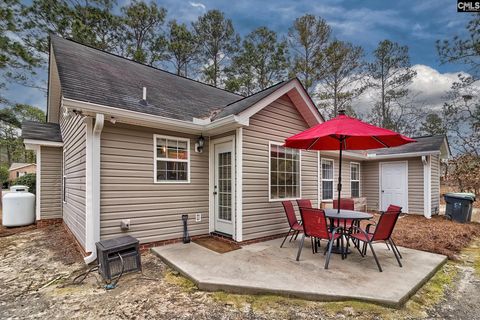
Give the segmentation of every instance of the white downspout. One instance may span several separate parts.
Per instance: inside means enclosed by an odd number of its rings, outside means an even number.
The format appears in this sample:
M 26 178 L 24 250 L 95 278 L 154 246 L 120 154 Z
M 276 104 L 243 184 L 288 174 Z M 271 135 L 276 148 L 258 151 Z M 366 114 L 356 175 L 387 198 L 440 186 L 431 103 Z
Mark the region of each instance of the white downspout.
M 84 258 L 85 263 L 88 264 L 96 260 L 97 257 L 95 243 L 100 241 L 100 158 L 101 134 L 104 124 L 104 115 L 96 113 L 95 123 L 92 130 L 92 124 L 91 120 L 87 120 L 87 133 L 86 168 L 86 198 L 87 202 L 86 211 L 86 251 L 91 252 L 90 255 Z
M 423 169 L 424 177 L 423 176 L 424 184 L 424 214 L 425 218 L 430 219 L 431 217 L 431 171 L 430 156 L 422 156 Z

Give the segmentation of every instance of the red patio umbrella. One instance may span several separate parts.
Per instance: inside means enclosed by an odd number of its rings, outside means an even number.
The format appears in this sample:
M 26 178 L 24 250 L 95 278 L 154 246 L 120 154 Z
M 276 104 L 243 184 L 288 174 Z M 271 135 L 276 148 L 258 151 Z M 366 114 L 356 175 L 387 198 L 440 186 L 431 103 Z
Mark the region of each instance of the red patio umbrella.
M 286 139 L 284 146 L 287 147 L 308 150 L 339 150 L 339 163 L 342 164 L 342 150 L 362 150 L 395 147 L 416 141 L 393 131 L 375 126 L 345 115 L 345 111 L 341 110 L 338 116 L 328 121 L 324 122 L 293 136 Z M 337 189 L 338 193 L 338 203 L 340 204 L 340 196 L 342 187 L 341 182 L 341 166 L 340 164 Z

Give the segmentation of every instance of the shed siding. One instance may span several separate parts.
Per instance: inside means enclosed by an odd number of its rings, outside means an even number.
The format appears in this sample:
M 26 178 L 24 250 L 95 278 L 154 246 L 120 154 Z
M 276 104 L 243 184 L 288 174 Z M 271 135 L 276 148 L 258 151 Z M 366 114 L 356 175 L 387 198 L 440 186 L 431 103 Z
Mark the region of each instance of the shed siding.
M 86 212 L 85 207 L 86 185 L 86 127 L 82 116 L 72 116 L 67 119 L 60 113 L 60 123 L 63 141 L 64 141 L 64 161 L 66 181 L 66 187 L 65 202 L 63 205 L 63 220 L 84 248 L 86 235 L 85 228 L 85 223 Z
M 41 147 L 41 166 L 40 170 L 41 178 L 41 183 L 40 187 L 41 195 L 40 215 L 42 219 L 62 218 L 62 148 L 54 147 Z
M 438 214 L 440 206 L 440 159 L 439 155 L 432 155 L 431 158 L 431 202 L 432 214 Z
M 247 240 L 277 234 L 288 231 L 288 226 L 282 205 L 280 201 L 269 202 L 269 142 L 277 142 L 281 143 L 288 137 L 309 127 L 288 97 L 282 97 L 265 108 L 250 119 L 250 125 L 243 129 L 243 240 Z M 318 152 L 301 151 L 301 193 L 303 198 L 312 200 L 314 206 L 317 206 L 317 184 Z
M 424 170 L 422 161 L 420 156 L 415 158 L 409 158 L 408 161 L 408 207 L 408 213 L 413 214 L 424 214 Z
M 361 166 L 362 188 L 362 196 L 367 197 L 367 210 L 378 210 L 379 206 L 379 161 L 364 161 Z
M 418 214 L 423 214 L 423 208 L 424 206 L 423 201 L 424 197 L 423 178 L 423 164 L 420 157 L 415 157 L 413 158 L 400 159 L 397 161 L 408 161 L 408 199 L 409 213 Z M 362 164 L 363 194 L 367 199 L 368 210 L 379 210 L 379 177 L 380 173 L 379 164 L 381 162 L 396 162 L 393 160 L 387 160 L 383 161 L 364 161 Z
M 101 239 L 107 239 L 127 233 L 139 239 L 141 243 L 181 238 L 183 234 L 182 214 L 189 214 L 189 231 L 191 236 L 208 234 L 208 218 L 209 201 L 208 194 L 208 157 L 209 153 L 207 140 L 202 154 L 193 151 L 197 136 L 183 134 L 128 125 L 106 123 L 101 136 Z M 154 134 L 190 138 L 190 165 L 191 183 L 154 183 Z M 131 219 L 131 226 L 128 232 L 120 231 L 121 219 Z M 201 222 L 195 222 L 195 213 L 201 213 L 202 217 Z

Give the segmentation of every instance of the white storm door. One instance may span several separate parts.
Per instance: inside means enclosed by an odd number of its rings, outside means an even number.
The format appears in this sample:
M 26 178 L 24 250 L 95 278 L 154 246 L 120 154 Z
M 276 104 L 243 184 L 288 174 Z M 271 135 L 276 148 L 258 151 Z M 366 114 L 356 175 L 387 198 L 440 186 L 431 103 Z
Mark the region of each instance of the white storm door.
M 219 143 L 214 145 L 214 214 L 214 227 L 216 231 L 229 235 L 233 235 L 234 227 L 233 218 L 234 220 L 234 168 L 235 170 L 234 164 L 233 141 Z
M 408 208 L 408 187 L 407 162 L 391 162 L 387 163 L 380 163 L 380 173 L 381 177 L 380 188 L 380 200 L 381 206 L 380 210 L 385 211 L 390 204 L 401 206 L 403 212 L 407 212 Z

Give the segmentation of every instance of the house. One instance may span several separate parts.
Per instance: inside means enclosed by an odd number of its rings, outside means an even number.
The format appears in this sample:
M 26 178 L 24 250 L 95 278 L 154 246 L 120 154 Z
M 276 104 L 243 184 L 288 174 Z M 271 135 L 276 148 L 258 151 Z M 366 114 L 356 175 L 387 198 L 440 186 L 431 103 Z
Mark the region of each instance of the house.
M 297 78 L 282 82 L 253 95 L 245 97 L 58 37 L 51 36 L 50 51 L 47 124 L 25 122 L 22 131 L 25 145 L 37 153 L 37 220 L 44 223 L 61 219 L 88 256 L 84 260 L 89 263 L 95 259 L 95 242 L 127 233 L 139 239 L 143 246 L 156 245 L 181 239 L 183 231 L 182 215 L 187 214 L 189 232 L 192 237 L 205 235 L 214 232 L 242 243 L 272 238 L 289 230 L 280 202 L 285 199 L 308 198 L 317 206 L 334 198 L 334 171 L 338 170 L 335 155 L 282 148 L 285 138 L 325 121 Z M 367 197 L 370 209 L 376 207 L 380 197 L 378 175 L 373 168 L 385 168 L 384 162 L 412 160 L 417 166 L 408 165 L 408 179 L 423 187 L 423 156 L 430 165 L 432 186 L 437 180 L 439 150 L 411 154 L 371 155 L 350 153 L 344 163 L 352 188 L 345 188 L 345 196 Z M 423 207 L 412 207 L 416 213 L 423 213 Z M 130 228 L 122 228 L 122 222 L 129 222 Z M 392 174 L 407 174 L 399 169 Z M 408 190 L 408 205 L 413 198 Z M 410 189 L 410 183 L 401 186 Z
M 36 164 L 32 163 L 12 163 L 8 169 L 9 173 L 8 181 L 12 182 L 13 181 L 20 177 L 24 176 L 26 174 L 35 173 L 36 171 Z

